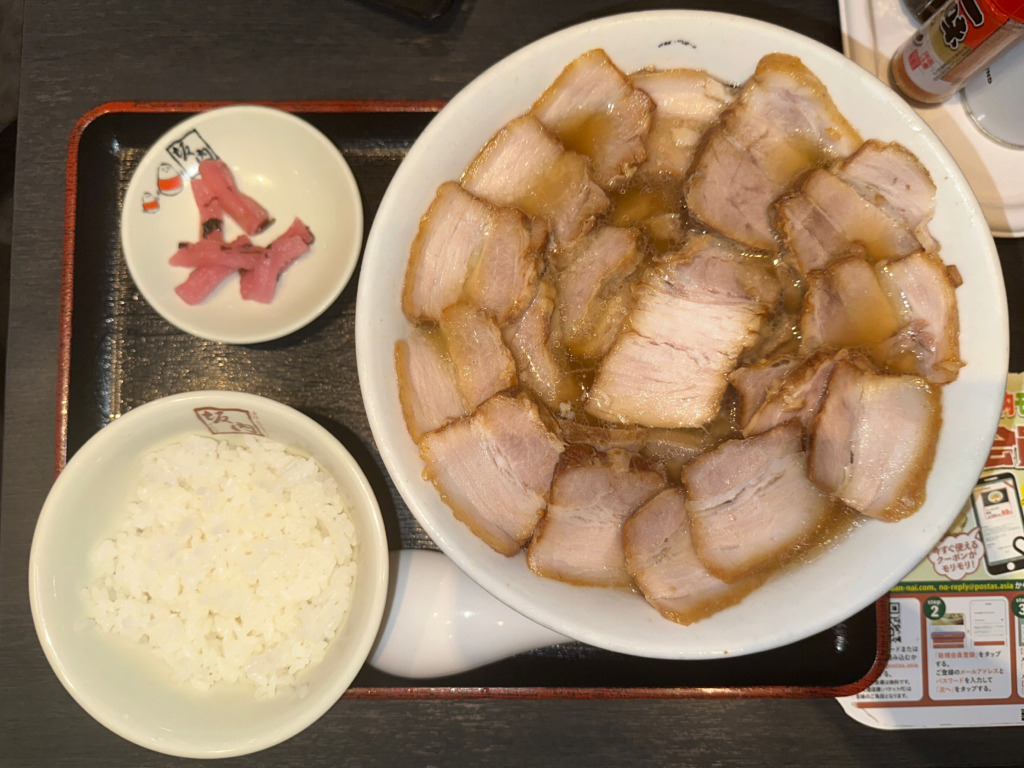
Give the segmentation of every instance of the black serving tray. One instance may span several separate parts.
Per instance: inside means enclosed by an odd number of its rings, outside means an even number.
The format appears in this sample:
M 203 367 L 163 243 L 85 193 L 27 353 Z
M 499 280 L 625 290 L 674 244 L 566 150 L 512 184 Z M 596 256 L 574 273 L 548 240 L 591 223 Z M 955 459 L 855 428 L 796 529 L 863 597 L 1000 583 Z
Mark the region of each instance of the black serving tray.
M 71 137 L 68 156 L 56 470 L 90 437 L 111 420 L 134 407 L 169 394 L 200 389 L 244 390 L 283 402 L 316 419 L 342 441 L 363 468 L 379 499 L 391 548 L 435 548 L 397 492 L 374 445 L 357 381 L 354 335 L 357 273 L 335 304 L 313 324 L 285 338 L 262 344 L 235 346 L 199 339 L 170 326 L 141 298 L 128 273 L 120 246 L 120 210 L 133 170 L 150 145 L 177 122 L 220 103 L 105 103 L 81 118 Z M 352 697 L 624 697 L 771 696 L 810 697 L 850 695 L 866 687 L 882 672 L 888 655 L 887 598 L 833 628 L 790 646 L 758 654 L 705 661 L 664 661 L 620 655 L 577 643 L 531 651 L 456 676 L 416 681 L 394 677 L 365 665 L 346 695 Z M 319 129 L 341 149 L 361 188 L 367 231 L 396 168 L 441 104 L 413 102 L 309 102 L 271 105 L 297 113 Z

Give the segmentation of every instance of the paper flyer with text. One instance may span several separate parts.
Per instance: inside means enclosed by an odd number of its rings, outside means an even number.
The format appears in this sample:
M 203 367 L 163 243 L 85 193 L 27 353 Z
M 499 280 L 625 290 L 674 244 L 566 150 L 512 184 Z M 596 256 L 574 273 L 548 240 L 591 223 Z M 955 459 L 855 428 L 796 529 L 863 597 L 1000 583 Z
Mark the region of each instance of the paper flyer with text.
M 1020 499 L 1024 482 L 1024 374 L 1009 374 L 1006 397 L 997 433 L 985 467 L 969 499 L 951 528 L 928 556 L 890 592 L 891 653 L 888 664 L 878 680 L 858 695 L 838 699 L 848 715 L 865 724 L 884 729 L 980 726 L 1024 724 L 1024 510 Z

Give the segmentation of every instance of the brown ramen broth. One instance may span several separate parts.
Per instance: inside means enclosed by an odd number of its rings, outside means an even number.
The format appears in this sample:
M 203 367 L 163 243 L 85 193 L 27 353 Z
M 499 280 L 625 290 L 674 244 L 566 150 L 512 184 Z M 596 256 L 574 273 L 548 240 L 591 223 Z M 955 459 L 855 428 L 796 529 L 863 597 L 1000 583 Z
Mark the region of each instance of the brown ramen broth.
M 960 371 L 956 272 L 943 263 L 927 226 L 934 207 L 935 184 L 916 157 L 899 145 L 863 139 L 837 110 L 823 84 L 796 57 L 768 54 L 739 88 L 694 70 L 623 72 L 599 49 L 572 61 L 528 112 L 499 129 L 456 182 L 441 185 L 411 248 L 401 303 L 412 330 L 394 351 L 402 408 L 430 479 L 453 514 L 496 551 L 511 557 L 525 549 L 527 565 L 540 576 L 587 586 L 637 589 L 665 618 L 689 624 L 741 600 L 780 568 L 804 561 L 836 543 L 864 517 L 896 521 L 921 506 L 941 423 L 940 392 Z

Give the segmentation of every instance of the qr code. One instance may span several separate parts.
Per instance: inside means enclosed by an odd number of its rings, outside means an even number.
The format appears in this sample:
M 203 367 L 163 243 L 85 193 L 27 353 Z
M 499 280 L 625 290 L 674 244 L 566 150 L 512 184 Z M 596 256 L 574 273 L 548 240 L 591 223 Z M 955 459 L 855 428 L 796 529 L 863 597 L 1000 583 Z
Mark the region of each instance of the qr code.
M 890 643 L 902 643 L 901 630 L 901 607 L 899 603 L 890 601 L 889 611 Z

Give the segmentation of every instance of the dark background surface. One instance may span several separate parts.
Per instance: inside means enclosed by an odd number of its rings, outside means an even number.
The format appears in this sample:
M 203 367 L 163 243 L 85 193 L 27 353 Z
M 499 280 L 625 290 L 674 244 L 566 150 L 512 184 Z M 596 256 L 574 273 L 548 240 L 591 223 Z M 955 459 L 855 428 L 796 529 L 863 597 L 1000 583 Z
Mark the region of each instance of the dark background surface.
M 26 2 L 18 134 L 0 540 L 0 765 L 152 766 L 184 763 L 129 744 L 97 724 L 69 698 L 48 666 L 34 634 L 27 602 L 27 560 L 35 519 L 53 479 L 65 169 L 68 137 L 79 116 L 110 100 L 163 100 L 448 99 L 484 68 L 523 45 L 575 22 L 658 4 L 590 2 L 458 2 L 435 22 L 418 21 L 357 0 L 324 3 L 202 3 L 189 0 L 172 4 L 77 2 Z M 1021 733 L 1011 728 L 890 733 L 866 728 L 849 719 L 832 699 L 794 700 L 608 700 L 426 699 L 389 701 L 345 698 L 307 731 L 272 750 L 233 761 L 245 765 L 592 765 L 837 765 L 1005 766 L 1021 764 Z M 672 6 L 722 10 L 771 21 L 840 48 L 839 14 L 834 0 L 721 0 Z M 999 243 L 1009 287 L 1021 283 L 1024 253 L 1020 240 Z M 1011 368 L 1024 366 L 1019 332 L 1012 335 Z
M 22 15 L 22 0 L 0 0 L 0 370 L 5 365 L 6 353 L 10 259 L 12 238 L 14 173 L 20 70 Z M 3 410 L 3 382 L 0 380 L 0 414 Z

